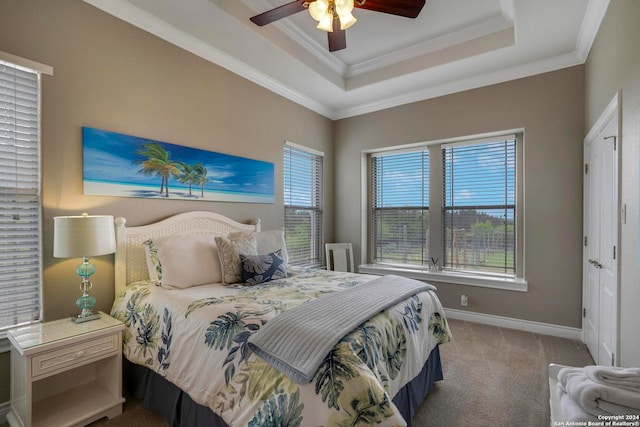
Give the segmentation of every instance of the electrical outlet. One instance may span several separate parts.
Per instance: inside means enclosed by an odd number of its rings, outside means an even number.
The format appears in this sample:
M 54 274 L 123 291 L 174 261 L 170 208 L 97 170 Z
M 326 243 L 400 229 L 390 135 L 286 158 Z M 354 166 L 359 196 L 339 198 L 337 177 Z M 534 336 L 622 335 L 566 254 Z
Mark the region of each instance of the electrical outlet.
M 460 306 L 466 306 L 464 307 L 468 306 L 468 299 L 467 295 L 463 294 L 461 296 Z

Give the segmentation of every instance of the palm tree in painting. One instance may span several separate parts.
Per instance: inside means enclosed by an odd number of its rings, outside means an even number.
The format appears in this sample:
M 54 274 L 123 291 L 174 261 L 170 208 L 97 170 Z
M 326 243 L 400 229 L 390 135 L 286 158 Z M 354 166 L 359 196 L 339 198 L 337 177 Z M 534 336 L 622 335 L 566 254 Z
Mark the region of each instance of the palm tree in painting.
M 143 148 L 135 151 L 136 155 L 141 157 L 133 161 L 141 166 L 138 172 L 144 175 L 155 175 L 161 177 L 161 182 L 160 193 L 165 192 L 165 197 L 169 197 L 168 186 L 168 181 L 171 176 L 178 176 L 180 172 L 179 167 L 180 163 L 171 160 L 169 152 L 162 147 L 162 145 L 156 142 L 143 143 Z
M 194 166 L 184 162 L 180 162 L 179 168 L 180 170 L 178 177 L 179 182 L 185 184 L 189 184 L 189 196 L 192 196 L 192 185 L 194 184 L 198 185 L 200 183 L 199 174 Z
M 207 169 L 199 162 L 194 165 L 193 168 L 195 174 L 196 180 L 195 178 L 195 183 L 199 185 L 201 189 L 201 197 L 204 197 L 204 187 L 207 182 L 209 182 L 209 178 L 207 178 Z

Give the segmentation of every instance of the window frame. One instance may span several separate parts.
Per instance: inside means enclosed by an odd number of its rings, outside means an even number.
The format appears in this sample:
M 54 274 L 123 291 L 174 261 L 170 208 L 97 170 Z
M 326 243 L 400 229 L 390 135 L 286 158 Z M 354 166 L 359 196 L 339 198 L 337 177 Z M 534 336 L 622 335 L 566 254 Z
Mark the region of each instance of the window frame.
M 513 227 L 513 273 L 501 272 L 490 272 L 486 274 L 508 277 L 515 277 L 518 263 L 516 239 L 516 229 L 515 224 L 518 219 L 518 215 L 516 203 L 517 196 L 516 183 L 517 174 L 516 161 L 518 154 L 516 134 L 505 134 L 493 138 L 479 139 L 440 145 L 443 166 L 442 183 L 443 202 L 441 206 L 444 232 L 442 236 L 443 245 L 441 258 L 443 267 L 452 270 L 456 270 L 473 274 L 484 274 L 484 270 L 450 266 L 454 263 L 448 259 L 448 236 L 455 241 L 455 234 L 449 235 L 446 225 L 448 221 L 448 212 L 472 210 L 477 212 L 484 210 L 494 210 L 498 209 L 506 212 L 512 209 Z M 515 169 L 512 183 L 508 178 L 508 169 L 505 164 L 504 181 L 502 177 L 503 171 L 499 172 L 499 186 L 480 186 L 476 187 L 480 195 L 473 199 L 476 203 L 472 205 L 455 201 L 452 206 L 449 202 L 454 200 L 459 194 L 455 186 L 473 186 L 468 177 L 463 179 L 456 184 L 453 163 L 457 163 L 453 158 L 454 152 L 458 152 L 458 162 L 463 161 L 469 156 L 467 149 L 471 149 L 477 155 L 486 157 L 486 153 L 493 153 L 500 150 L 500 155 L 490 159 L 492 168 L 494 168 L 496 158 L 500 164 L 504 158 L 512 162 Z M 513 191 L 513 203 L 507 202 L 496 204 L 486 204 L 480 203 L 480 199 L 487 196 L 486 190 L 490 188 L 494 191 L 503 189 L 502 184 L 506 185 L 505 198 L 509 198 L 509 192 Z M 483 179 L 495 177 L 495 175 L 484 175 Z M 483 146 L 482 153 L 478 150 L 478 146 Z M 503 249 L 508 252 L 506 242 Z M 504 270 L 508 269 L 505 260 Z M 460 173 L 465 174 L 464 168 Z M 448 171 L 446 166 L 451 166 Z M 513 188 L 508 187 L 512 184 Z
M 324 184 L 324 153 L 320 151 L 305 147 L 285 140 L 283 155 L 283 197 L 285 240 L 290 236 L 287 232 L 287 210 L 306 210 L 311 212 L 311 219 L 312 223 L 311 228 L 312 233 L 311 238 L 311 244 L 309 248 L 309 257 L 304 260 L 296 260 L 296 249 L 290 245 L 290 241 L 286 244 L 289 255 L 289 264 L 310 267 L 319 267 L 324 265 Z M 310 192 L 315 194 L 311 197 L 310 205 L 297 205 L 287 204 L 287 155 L 292 152 L 297 153 L 297 155 L 303 155 L 310 156 L 313 167 L 319 169 L 311 172 L 310 178 L 315 179 L 311 186 Z
M 368 189 L 370 198 L 369 212 L 371 212 L 368 229 L 370 236 L 369 242 L 373 242 L 378 227 L 374 218 L 386 212 L 397 212 L 399 217 L 405 211 L 420 212 L 421 216 L 427 216 L 427 225 L 421 224 L 418 228 L 425 234 L 429 234 L 429 226 L 430 204 L 429 195 L 430 179 L 429 175 L 430 169 L 429 165 L 431 157 L 428 147 L 417 147 L 413 149 L 403 149 L 372 153 L 369 157 L 369 166 L 370 184 Z M 415 203 L 410 205 L 392 206 L 397 200 L 384 201 L 385 196 L 377 191 L 378 181 L 382 181 L 384 186 L 384 163 L 381 164 L 374 178 L 373 163 L 378 163 L 377 159 L 383 159 L 387 157 L 396 157 L 400 161 L 388 160 L 398 167 L 400 162 L 408 170 L 416 171 L 414 162 L 421 164 L 420 182 L 419 186 L 421 193 L 419 197 L 421 203 Z M 429 258 L 429 251 L 428 238 L 423 235 L 417 239 L 427 242 L 420 250 L 420 260 L 422 264 L 410 263 L 379 262 L 380 264 L 395 265 L 405 265 L 418 266 L 423 265 Z M 369 260 L 377 259 L 376 252 L 380 253 L 377 246 L 371 245 L 369 253 Z M 403 194 L 402 201 L 408 201 L 414 197 Z M 403 242 L 397 241 L 397 244 L 407 245 L 406 235 Z M 401 184 L 410 185 L 412 180 L 406 180 Z M 426 172 L 424 166 L 426 158 L 427 163 Z M 408 158 L 407 154 L 416 156 Z M 377 204 L 380 199 L 381 205 Z
M 359 272 L 367 274 L 396 274 L 424 280 L 526 292 L 529 287 L 525 278 L 524 233 L 524 128 L 519 128 L 482 134 L 387 147 L 362 151 L 362 231 L 363 263 L 359 267 Z M 516 259 L 516 270 L 514 275 L 451 270 L 430 271 L 427 265 L 415 266 L 396 264 L 377 264 L 372 262 L 372 246 L 370 230 L 371 223 L 370 212 L 371 208 L 372 172 L 370 168 L 370 156 L 381 153 L 429 148 L 429 174 L 430 236 L 428 253 L 441 259 L 444 252 L 443 208 L 443 186 L 442 145 L 457 143 L 463 144 L 486 141 L 499 138 L 514 133 L 516 137 Z
M 29 196 L 21 196 L 21 198 L 27 197 L 31 202 L 36 202 L 35 212 L 35 219 L 30 222 L 35 225 L 35 231 L 38 241 L 35 253 L 36 260 L 31 265 L 35 272 L 36 289 L 30 282 L 28 294 L 33 294 L 32 308 L 27 317 L 18 317 L 18 312 L 8 312 L 2 315 L 2 323 L 0 327 L 0 339 L 5 338 L 7 330 L 20 326 L 40 322 L 43 316 L 43 274 L 42 233 L 43 229 L 42 222 L 42 166 L 41 143 L 42 111 L 41 105 L 42 93 L 42 75 L 53 75 L 52 67 L 29 60 L 4 52 L 0 51 L 0 64 L 12 68 L 21 72 L 35 75 L 35 84 L 30 87 L 36 91 L 35 98 L 35 125 L 35 137 L 29 142 L 35 145 L 35 162 L 29 161 L 36 164 L 35 192 Z M 15 286 L 8 289 L 9 294 L 18 290 Z M 20 190 L 16 186 L 15 195 Z

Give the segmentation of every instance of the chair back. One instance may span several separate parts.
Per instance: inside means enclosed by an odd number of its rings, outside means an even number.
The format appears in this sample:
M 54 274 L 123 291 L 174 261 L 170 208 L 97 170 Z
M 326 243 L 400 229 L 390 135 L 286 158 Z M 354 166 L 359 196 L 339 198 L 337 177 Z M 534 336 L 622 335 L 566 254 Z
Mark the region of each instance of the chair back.
M 327 270 L 346 272 L 355 272 L 354 265 L 352 243 L 327 243 L 325 246 Z

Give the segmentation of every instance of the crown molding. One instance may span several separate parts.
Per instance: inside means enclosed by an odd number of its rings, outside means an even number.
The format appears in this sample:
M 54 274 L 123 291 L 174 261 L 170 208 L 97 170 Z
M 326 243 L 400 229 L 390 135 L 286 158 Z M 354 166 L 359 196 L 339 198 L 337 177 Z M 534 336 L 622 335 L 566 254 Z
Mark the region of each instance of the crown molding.
M 83 0 L 87 3 L 97 8 L 234 73 L 287 99 L 332 120 L 346 118 L 419 101 L 547 72 L 584 63 L 596 36 L 610 0 L 589 0 L 576 46 L 573 52 L 551 58 L 460 79 L 455 81 L 397 95 L 385 96 L 374 102 L 364 103 L 344 108 L 332 108 L 294 88 L 221 50 L 183 31 L 125 0 Z M 349 91 L 345 90 L 348 73 L 365 73 L 385 61 L 390 61 L 408 53 L 401 49 L 399 53 L 364 62 L 348 68 L 342 61 L 332 56 L 327 58 L 323 49 L 321 56 L 314 53 L 313 45 L 319 45 L 316 41 L 301 37 L 301 31 L 294 26 L 284 23 L 275 23 L 290 32 L 289 36 L 301 41 L 301 47 L 312 50 L 312 55 L 339 75 L 345 84 L 341 89 L 347 97 Z M 501 22 L 513 26 L 514 16 L 514 0 L 501 0 L 502 13 Z M 468 37 L 469 33 L 460 32 L 456 35 L 451 35 L 444 41 L 453 43 L 460 37 Z M 384 89 L 385 82 L 375 82 L 371 85 Z M 427 49 L 434 49 L 429 43 L 425 43 Z
M 360 105 L 355 107 L 338 110 L 334 112 L 336 119 L 342 119 L 408 104 L 464 91 L 518 79 L 582 64 L 583 62 L 573 53 L 559 56 L 499 70 L 462 79 L 446 84 L 430 87 L 426 89 L 388 98 L 372 103 Z
M 577 56 L 584 62 L 588 59 L 587 58 L 608 8 L 610 0 L 589 0 L 579 35 L 575 50 Z
M 502 16 L 494 17 L 456 31 L 449 32 L 397 50 L 372 58 L 363 61 L 348 67 L 344 76 L 348 78 L 375 71 L 379 69 L 387 67 L 418 57 L 436 54 L 449 48 L 455 46 L 492 34 L 502 31 L 513 26 L 512 23 L 507 22 Z

